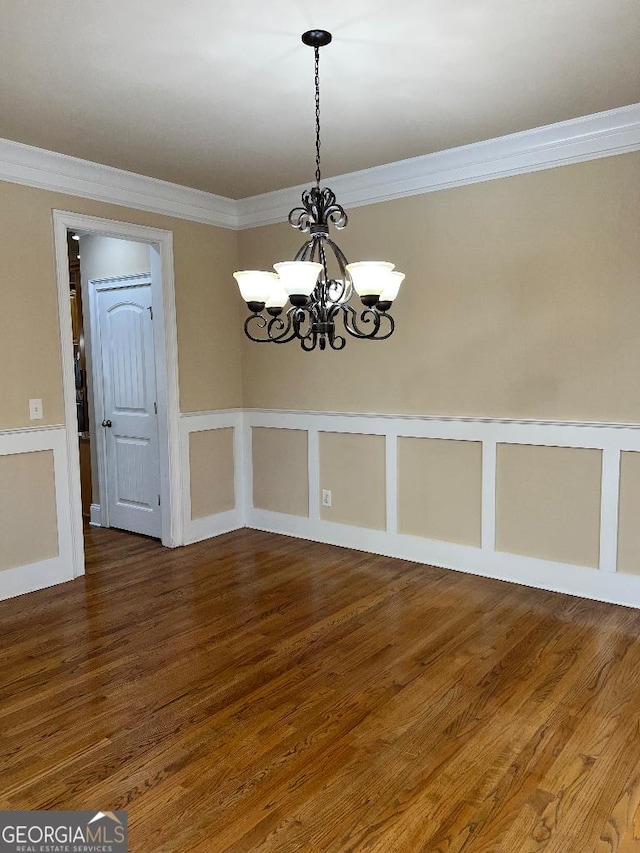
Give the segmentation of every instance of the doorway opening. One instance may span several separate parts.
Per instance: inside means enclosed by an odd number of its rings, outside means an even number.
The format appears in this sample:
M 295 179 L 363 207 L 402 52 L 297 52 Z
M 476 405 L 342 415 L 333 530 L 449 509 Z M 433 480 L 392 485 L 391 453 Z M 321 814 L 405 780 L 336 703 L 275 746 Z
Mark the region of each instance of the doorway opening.
M 96 526 L 110 527 L 160 538 L 161 528 L 160 465 L 157 420 L 158 415 L 155 352 L 153 337 L 152 278 L 150 270 L 150 248 L 148 244 L 95 235 L 68 233 L 68 241 L 74 356 L 83 518 Z
M 84 573 L 83 522 L 159 537 L 169 548 L 182 543 L 179 421 L 172 240 L 170 232 L 54 210 L 54 226 L 58 283 L 60 332 L 62 355 L 74 564 L 74 576 Z

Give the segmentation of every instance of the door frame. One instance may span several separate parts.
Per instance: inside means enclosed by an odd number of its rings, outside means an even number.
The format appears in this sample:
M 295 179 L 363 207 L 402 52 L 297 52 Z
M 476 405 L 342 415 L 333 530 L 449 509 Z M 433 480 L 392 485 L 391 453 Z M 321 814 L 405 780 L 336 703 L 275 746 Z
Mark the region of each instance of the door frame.
M 91 360 L 93 409 L 95 418 L 96 455 L 100 504 L 99 519 L 103 527 L 111 527 L 107 498 L 108 480 L 107 447 L 105 432 L 97 427 L 105 418 L 103 370 L 99 366 L 101 362 L 97 357 L 102 351 L 101 327 L 98 312 L 98 294 L 115 288 L 120 289 L 142 285 L 152 285 L 152 277 L 150 272 L 146 273 L 88 280 L 87 285 L 89 301 L 89 313 L 91 336 Z M 155 364 L 155 344 L 154 347 L 154 365 L 156 406 L 158 393 L 157 368 Z M 160 467 L 159 453 L 157 463 Z
M 73 364 L 73 342 L 69 301 L 69 275 L 67 241 L 67 230 L 150 244 L 152 302 L 154 317 L 154 341 L 156 368 L 160 470 L 162 544 L 168 547 L 183 545 L 182 492 L 182 474 L 180 462 L 180 429 L 173 243 L 173 235 L 170 231 L 59 210 L 52 210 L 58 298 L 58 319 L 61 356 L 68 468 L 73 570 L 74 577 L 84 574 L 84 549 L 75 383 Z

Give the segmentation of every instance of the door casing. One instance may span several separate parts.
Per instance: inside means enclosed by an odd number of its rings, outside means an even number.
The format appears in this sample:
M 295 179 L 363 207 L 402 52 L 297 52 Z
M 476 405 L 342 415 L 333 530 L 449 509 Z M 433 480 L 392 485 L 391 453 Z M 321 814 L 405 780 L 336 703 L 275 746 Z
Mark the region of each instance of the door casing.
M 173 235 L 170 231 L 58 210 L 52 210 L 58 296 L 58 321 L 63 380 L 63 392 L 68 460 L 69 495 L 72 539 L 73 571 L 75 577 L 84 574 L 84 550 L 77 426 L 75 382 L 73 367 L 73 343 L 69 302 L 69 279 L 67 249 L 67 230 L 147 243 L 150 248 L 158 413 L 162 534 L 162 544 L 171 548 L 183 544 L 182 483 L 180 456 L 179 401 L 173 246 Z

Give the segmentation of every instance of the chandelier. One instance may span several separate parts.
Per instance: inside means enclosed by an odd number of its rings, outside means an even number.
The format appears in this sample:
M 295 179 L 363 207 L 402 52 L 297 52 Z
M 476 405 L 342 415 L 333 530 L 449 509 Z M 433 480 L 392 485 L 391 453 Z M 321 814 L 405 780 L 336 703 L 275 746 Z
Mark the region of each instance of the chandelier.
M 340 230 L 348 224 L 348 216 L 331 189 L 321 186 L 320 137 L 319 50 L 333 40 L 331 33 L 323 30 L 310 30 L 302 35 L 303 44 L 313 47 L 315 58 L 315 185 L 302 193 L 302 205 L 289 212 L 288 222 L 297 230 L 310 235 L 292 260 L 274 264 L 275 272 L 246 270 L 233 273 L 250 313 L 244 324 L 245 335 L 255 342 L 287 343 L 298 339 L 303 350 L 344 349 L 347 334 L 358 339 L 381 340 L 389 338 L 395 329 L 394 320 L 388 312 L 398 293 L 405 274 L 394 270 L 394 264 L 380 261 L 364 261 L 349 263 L 340 248 L 329 236 L 329 224 Z

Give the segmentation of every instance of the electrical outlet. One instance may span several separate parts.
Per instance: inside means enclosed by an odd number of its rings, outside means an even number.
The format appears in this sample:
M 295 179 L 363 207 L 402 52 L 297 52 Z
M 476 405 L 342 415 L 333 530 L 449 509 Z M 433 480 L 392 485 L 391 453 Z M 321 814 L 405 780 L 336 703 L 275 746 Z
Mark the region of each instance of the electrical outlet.
M 332 503 L 332 495 L 331 490 L 323 489 L 322 492 L 322 505 L 325 507 L 331 507 Z
M 43 419 L 43 407 L 41 399 L 29 399 L 29 405 L 30 419 L 34 420 Z

